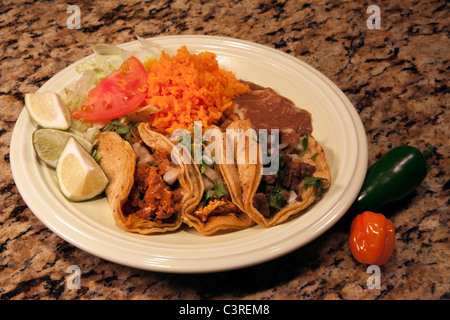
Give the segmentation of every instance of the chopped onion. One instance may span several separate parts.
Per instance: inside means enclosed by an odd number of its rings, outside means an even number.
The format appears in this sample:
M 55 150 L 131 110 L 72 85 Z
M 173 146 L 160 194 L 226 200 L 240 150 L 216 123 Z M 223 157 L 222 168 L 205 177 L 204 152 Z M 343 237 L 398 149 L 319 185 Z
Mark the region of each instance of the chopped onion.
M 133 149 L 137 156 L 139 156 L 140 151 L 140 147 L 141 147 L 140 143 L 137 142 L 132 145 Z
M 163 179 L 167 184 L 172 185 L 178 178 L 180 173 L 180 169 L 179 168 L 175 168 L 171 167 L 173 168 L 168 169 L 165 174 L 164 173 Z
M 208 166 L 206 166 L 206 171 L 205 169 L 204 175 L 208 177 L 211 181 L 215 181 L 214 180 L 218 183 L 216 184 L 223 184 L 223 180 L 221 176 L 212 168 Z
M 148 149 L 140 144 L 140 143 L 137 142 L 132 145 L 133 149 L 137 156 L 137 167 L 139 167 L 148 163 L 149 162 L 154 162 L 154 158 L 153 157 L 150 153 Z
M 293 161 L 298 162 L 302 162 L 301 160 L 303 159 L 297 155 L 299 154 L 292 153 L 294 154 L 289 154 L 289 155 Z
M 288 204 L 296 203 L 297 202 L 296 197 L 297 199 L 297 193 L 295 191 L 291 190 L 289 194 L 289 197 L 287 201 Z
M 203 183 L 204 185 L 204 189 L 206 190 L 210 190 L 214 188 L 214 184 L 213 183 L 210 179 L 203 175 L 202 176 Z
M 299 152 L 303 152 L 304 149 L 302 143 L 297 143 L 294 148 L 295 151 Z

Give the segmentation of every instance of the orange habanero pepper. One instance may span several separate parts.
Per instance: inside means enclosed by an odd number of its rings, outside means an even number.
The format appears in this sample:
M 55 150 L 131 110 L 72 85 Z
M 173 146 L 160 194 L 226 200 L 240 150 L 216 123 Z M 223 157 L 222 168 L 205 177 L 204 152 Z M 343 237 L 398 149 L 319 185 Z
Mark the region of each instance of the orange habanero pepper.
M 353 256 L 358 262 L 381 266 L 387 262 L 393 251 L 395 246 L 395 228 L 392 222 L 383 215 L 378 213 L 374 213 L 369 211 L 365 211 L 354 218 L 351 225 L 349 244 Z

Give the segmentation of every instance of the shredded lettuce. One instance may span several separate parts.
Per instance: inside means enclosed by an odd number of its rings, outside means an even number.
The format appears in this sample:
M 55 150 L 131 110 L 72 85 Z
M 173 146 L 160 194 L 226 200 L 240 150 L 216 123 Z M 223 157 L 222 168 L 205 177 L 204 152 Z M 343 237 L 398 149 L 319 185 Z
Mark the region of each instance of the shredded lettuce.
M 100 132 L 99 128 L 98 128 L 87 122 L 79 120 L 73 122 L 71 127 L 69 130 L 70 132 L 79 136 L 80 136 L 88 141 L 93 144 L 95 143 L 97 136 Z
M 85 71 L 93 70 L 94 76 L 92 80 L 95 85 L 97 84 L 113 71 L 119 68 L 123 61 L 121 49 L 115 46 L 111 45 L 104 44 L 94 45 L 93 49 L 95 56 L 94 60 L 82 62 L 81 64 L 76 67 L 76 71 L 82 75 Z
M 140 46 L 138 49 L 128 50 L 120 48 L 118 46 L 106 44 L 98 44 L 93 47 L 95 58 L 93 61 L 83 62 L 76 68 L 77 72 L 81 74 L 86 71 L 91 70 L 95 71 L 93 81 L 95 85 L 97 84 L 114 70 L 118 69 L 123 62 L 132 56 L 134 56 L 143 62 L 161 54 L 162 47 L 148 39 L 144 39 L 138 36 L 138 41 Z
M 83 102 L 87 99 L 89 91 L 113 71 L 118 69 L 122 63 L 130 57 L 134 56 L 143 62 L 161 55 L 162 47 L 148 39 L 137 37 L 139 44 L 139 48 L 131 50 L 126 50 L 114 45 L 104 44 L 98 44 L 93 47 L 94 55 L 94 59 L 89 61 L 85 61 L 76 66 L 76 70 L 79 74 L 78 78 L 63 90 L 61 97 L 70 111 L 81 109 Z M 71 130 L 89 140 L 94 139 L 99 127 L 106 125 L 104 124 L 94 124 L 79 120 L 72 119 L 73 123 Z

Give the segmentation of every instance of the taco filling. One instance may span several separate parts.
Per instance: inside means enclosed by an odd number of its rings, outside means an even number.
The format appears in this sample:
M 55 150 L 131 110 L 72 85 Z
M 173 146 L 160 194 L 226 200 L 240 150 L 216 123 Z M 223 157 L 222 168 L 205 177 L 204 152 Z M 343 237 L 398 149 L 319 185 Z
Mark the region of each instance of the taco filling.
M 264 143 L 258 139 L 258 144 L 260 148 L 260 158 L 257 164 L 237 165 L 239 171 L 246 213 L 256 222 L 266 227 L 272 226 L 285 220 L 290 216 L 303 210 L 320 197 L 330 184 L 330 174 L 324 151 L 312 136 L 311 113 L 295 106 L 292 101 L 278 94 L 270 88 L 265 88 L 248 82 L 252 91 L 238 97 L 235 101 L 235 107 L 232 114 L 227 115 L 230 120 L 225 120 L 222 126 L 227 125 L 226 129 L 241 129 L 245 131 L 250 129 L 258 131 L 267 130 L 268 136 Z M 273 142 L 276 150 L 278 154 L 271 154 Z M 272 167 L 275 157 L 278 161 L 276 168 Z M 277 129 L 279 134 L 277 139 L 274 133 L 273 129 Z M 270 163 L 264 160 L 265 155 L 270 159 Z M 236 152 L 248 152 L 243 149 Z M 276 139 L 273 141 L 271 135 Z
M 229 192 L 223 180 L 218 167 L 216 163 L 210 166 L 203 164 L 200 167 L 204 188 L 203 195 L 199 205 L 193 214 L 198 216 L 203 222 L 207 221 L 209 217 L 214 216 L 230 214 L 237 214 L 241 211 L 231 200 Z
M 137 156 L 137 164 L 134 176 L 134 184 L 127 199 L 122 208 L 124 214 L 131 221 L 130 215 L 133 214 L 143 219 L 160 223 L 170 221 L 174 214 L 181 209 L 181 202 L 183 195 L 179 188 L 178 177 L 180 173 L 180 168 L 171 161 L 170 153 L 165 151 L 152 153 L 142 144 L 136 141 L 132 146 Z
M 193 183 L 186 173 L 186 166 L 178 159 L 172 161 L 172 152 L 173 144 L 165 137 L 148 129 L 146 125 L 142 123 L 125 130 L 121 127 L 117 128 L 109 127 L 98 135 L 97 151 L 101 154 L 98 162 L 111 182 L 105 191 L 110 204 L 112 208 L 115 221 L 126 230 L 143 234 L 172 231 L 178 229 L 181 225 L 181 213 L 197 202 L 195 195 Z
M 280 150 L 279 161 L 279 168 L 276 174 L 268 175 L 262 175 L 261 180 L 253 200 L 253 205 L 264 217 L 269 218 L 279 211 L 288 204 L 302 203 L 302 192 L 312 187 L 316 196 L 321 196 L 328 182 L 327 177 L 314 177 L 317 170 L 316 164 L 314 160 L 320 154 L 317 152 L 310 157 L 305 157 L 310 138 L 308 133 L 294 145 L 291 145 L 284 149 Z
M 240 186 L 237 171 L 234 165 L 230 165 L 224 164 L 220 158 L 225 156 L 223 152 L 224 145 L 223 134 L 217 126 L 211 126 L 204 130 L 202 135 L 204 139 L 200 141 L 195 141 L 192 136 L 193 132 L 190 132 L 190 144 L 191 154 L 198 154 L 202 155 L 200 164 L 193 161 L 195 157 L 191 159 L 192 163 L 187 165 L 187 172 L 195 188 L 194 194 L 198 197 L 196 201 L 192 201 L 193 205 L 189 204 L 186 210 L 183 210 L 182 218 L 183 222 L 205 235 L 211 235 L 219 231 L 226 231 L 247 228 L 254 224 L 253 220 L 245 213 L 240 190 Z M 180 141 L 184 140 L 184 136 Z M 214 149 L 211 144 L 214 144 Z

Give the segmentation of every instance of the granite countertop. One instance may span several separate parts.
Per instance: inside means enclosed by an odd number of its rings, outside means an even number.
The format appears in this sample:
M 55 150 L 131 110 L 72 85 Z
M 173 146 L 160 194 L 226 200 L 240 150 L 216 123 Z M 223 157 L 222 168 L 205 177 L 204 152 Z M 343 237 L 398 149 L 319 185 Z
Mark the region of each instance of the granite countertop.
M 273 1 L 269 0 L 217 1 L 156 0 L 152 1 L 75 1 L 81 11 L 80 29 L 68 29 L 67 1 L 2 1 L 0 11 L 0 193 L 0 299 L 275 299 L 450 299 L 449 195 L 449 98 L 448 75 L 450 51 L 449 32 L 449 5 L 444 1 L 376 1 L 380 9 L 381 29 L 369 29 L 366 22 L 371 14 L 366 12 L 371 2 L 363 1 Z M 48 229 L 29 209 L 19 193 L 12 176 L 10 164 L 10 142 L 15 123 L 24 106 L 24 94 L 35 91 L 60 70 L 91 53 L 92 45 L 99 43 L 121 44 L 142 37 L 191 34 L 227 36 L 251 41 L 278 49 L 302 60 L 320 71 L 340 87 L 356 108 L 366 128 L 370 165 L 393 147 L 406 143 L 423 151 L 433 147 L 428 158 L 429 172 L 422 184 L 411 194 L 384 212 L 395 224 L 397 245 L 392 257 L 381 269 L 380 288 L 369 289 L 366 283 L 369 276 L 366 265 L 357 262 L 350 253 L 348 241 L 351 218 L 346 216 L 320 237 L 297 250 L 277 259 L 244 269 L 210 274 L 168 274 L 139 270 L 106 261 L 73 246 Z M 67 267 L 78 265 L 81 271 L 81 289 L 67 287 Z

